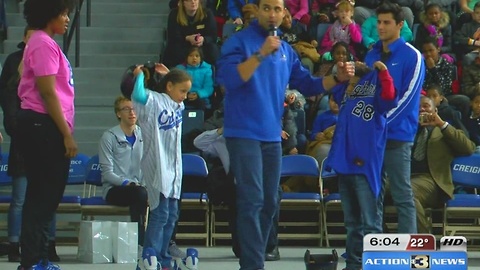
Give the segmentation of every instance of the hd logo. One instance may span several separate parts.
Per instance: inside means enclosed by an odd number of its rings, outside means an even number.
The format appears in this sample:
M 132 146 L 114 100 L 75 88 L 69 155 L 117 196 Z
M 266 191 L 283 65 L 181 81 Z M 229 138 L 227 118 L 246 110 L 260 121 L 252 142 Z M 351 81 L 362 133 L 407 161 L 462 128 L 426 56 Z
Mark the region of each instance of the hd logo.
M 411 258 L 411 268 L 414 269 L 430 269 L 430 256 L 428 255 L 412 255 Z

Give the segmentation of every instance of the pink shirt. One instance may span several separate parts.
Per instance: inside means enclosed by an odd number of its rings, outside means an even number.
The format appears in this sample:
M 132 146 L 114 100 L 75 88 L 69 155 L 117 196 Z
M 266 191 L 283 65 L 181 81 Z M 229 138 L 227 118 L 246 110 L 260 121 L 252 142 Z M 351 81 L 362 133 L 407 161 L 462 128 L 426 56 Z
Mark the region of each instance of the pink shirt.
M 18 94 L 21 100 L 21 108 L 41 113 L 47 114 L 46 107 L 35 81 L 36 77 L 55 75 L 55 89 L 65 118 L 72 132 L 74 123 L 74 86 L 72 69 L 68 60 L 57 43 L 48 34 L 41 30 L 37 30 L 32 34 L 25 48 L 23 59 L 23 71 L 18 90 Z
M 308 0 L 285 0 L 285 5 L 288 7 L 291 14 L 293 18 L 299 20 L 306 14 L 308 14 L 309 10 L 309 4 Z

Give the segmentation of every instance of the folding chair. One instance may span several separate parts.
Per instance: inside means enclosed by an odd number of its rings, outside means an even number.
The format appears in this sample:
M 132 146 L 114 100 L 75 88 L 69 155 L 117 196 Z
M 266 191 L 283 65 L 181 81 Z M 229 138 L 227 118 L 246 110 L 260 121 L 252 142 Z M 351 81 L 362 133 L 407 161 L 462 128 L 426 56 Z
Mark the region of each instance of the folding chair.
M 9 155 L 6 153 L 1 153 L 0 168 L 0 186 L 11 186 L 12 184 L 12 178 L 7 174 L 8 168 L 8 161 Z M 8 210 L 11 199 L 11 195 L 9 194 L 7 195 L 0 195 L 0 212 L 5 212 Z
M 319 239 L 319 246 L 322 246 L 324 232 L 322 224 L 323 209 L 322 204 L 322 190 L 323 190 L 318 163 L 315 158 L 307 155 L 289 155 L 282 157 L 281 177 L 301 176 L 305 176 L 318 178 L 319 182 L 319 188 L 318 192 L 309 193 L 289 192 L 284 192 L 281 199 L 280 208 L 281 212 L 280 216 L 279 227 L 295 227 L 295 230 L 279 232 L 278 239 L 299 240 Z M 295 219 L 292 215 L 285 215 L 290 219 L 286 221 L 281 213 L 287 211 L 306 211 L 313 212 L 313 215 L 308 214 L 304 215 L 297 215 Z
M 330 247 L 330 240 L 345 240 L 346 238 L 343 219 L 343 211 L 341 205 L 340 193 L 330 193 L 325 195 L 322 202 L 323 204 L 323 230 L 325 235 L 325 239 L 326 247 Z M 320 170 L 321 172 L 321 182 L 324 186 L 326 181 L 337 181 L 337 176 L 336 172 L 332 171 L 327 171 L 324 166 L 325 158 L 322 162 Z M 333 229 L 334 233 L 330 232 L 329 234 L 329 228 Z
M 205 245 L 210 246 L 210 209 L 207 196 L 205 193 L 197 192 L 182 192 L 182 195 L 180 211 L 180 219 L 177 226 L 188 226 L 189 232 L 181 232 L 176 234 L 176 238 L 191 239 L 205 239 Z M 185 181 L 186 177 L 194 177 L 188 179 L 205 179 L 208 175 L 208 169 L 205 161 L 201 156 L 193 154 L 182 154 L 183 174 Z M 203 212 L 204 218 L 200 221 L 191 218 L 191 217 L 195 218 L 194 212 L 199 210 Z M 191 226 L 199 229 L 192 230 Z M 192 214 L 186 214 L 185 211 Z
M 458 234 L 465 236 L 469 239 L 475 238 L 476 239 L 480 238 L 480 226 L 479 222 L 480 214 L 480 195 L 477 194 L 477 189 L 480 188 L 480 154 L 474 154 L 467 157 L 458 157 L 453 160 L 451 169 L 452 173 L 452 181 L 456 184 L 475 189 L 475 194 L 455 194 L 453 199 L 447 201 L 444 211 L 443 234 L 452 236 Z
M 129 216 L 129 207 L 118 206 L 110 205 L 104 200 L 102 196 L 96 196 L 97 188 L 100 189 L 100 193 L 102 193 L 101 188 L 102 187 L 101 172 L 98 155 L 95 155 L 89 160 L 87 174 L 84 185 L 84 198 L 81 199 L 81 212 L 82 220 L 94 220 L 95 216 Z

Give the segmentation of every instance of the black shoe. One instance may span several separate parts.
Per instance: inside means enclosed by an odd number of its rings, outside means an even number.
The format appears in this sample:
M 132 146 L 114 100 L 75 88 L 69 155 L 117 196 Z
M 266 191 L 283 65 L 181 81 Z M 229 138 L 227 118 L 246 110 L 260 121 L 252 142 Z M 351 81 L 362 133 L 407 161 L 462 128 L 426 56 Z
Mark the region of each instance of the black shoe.
M 234 247 L 233 245 L 232 250 L 236 258 L 240 258 L 241 254 L 240 252 L 240 248 L 235 246 Z
M 17 242 L 10 242 L 8 254 L 8 261 L 11 262 L 20 262 L 20 256 L 19 247 L 19 243 Z
M 278 248 L 278 246 L 276 246 L 272 251 L 265 253 L 265 261 L 276 261 L 280 260 L 280 256 Z
M 56 242 L 54 241 L 49 241 L 48 244 L 48 258 L 50 262 L 60 262 L 60 259 L 58 255 L 57 256 L 56 247 Z

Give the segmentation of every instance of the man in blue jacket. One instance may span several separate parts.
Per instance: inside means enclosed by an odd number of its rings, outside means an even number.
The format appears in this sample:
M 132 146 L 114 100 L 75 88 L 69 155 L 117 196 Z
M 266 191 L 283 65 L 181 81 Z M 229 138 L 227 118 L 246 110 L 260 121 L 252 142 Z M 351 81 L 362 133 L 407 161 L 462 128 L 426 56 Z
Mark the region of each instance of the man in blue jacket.
M 277 203 L 281 164 L 281 120 L 286 87 L 297 89 L 306 96 L 317 95 L 334 86 L 339 82 L 348 80 L 355 73 L 352 63 L 339 63 L 338 74 L 320 78 L 313 78 L 308 70 L 304 69 L 296 53 L 289 44 L 280 40 L 279 36 L 268 30 L 280 25 L 285 15 L 284 0 L 259 0 L 258 20 L 253 22 L 246 28 L 230 37 L 222 47 L 221 57 L 217 64 L 217 82 L 225 88 L 224 111 L 224 135 L 230 157 L 231 169 L 236 179 L 237 209 L 237 230 L 241 252 L 240 261 L 240 270 L 254 270 L 263 269 L 267 238 L 272 225 L 272 218 L 278 207 Z
M 368 66 L 373 66 L 373 63 L 380 60 L 386 64 L 393 80 L 398 100 L 398 106 L 387 113 L 387 143 L 384 158 L 384 178 L 386 172 L 392 191 L 392 197 L 398 213 L 398 233 L 417 233 L 416 214 L 410 179 L 410 171 L 411 151 L 418 124 L 418 114 L 421 88 L 424 80 L 425 68 L 421 53 L 399 36 L 404 23 L 404 16 L 401 7 L 396 4 L 386 2 L 377 8 L 378 21 L 377 25 L 380 41 L 375 44 L 364 60 Z

